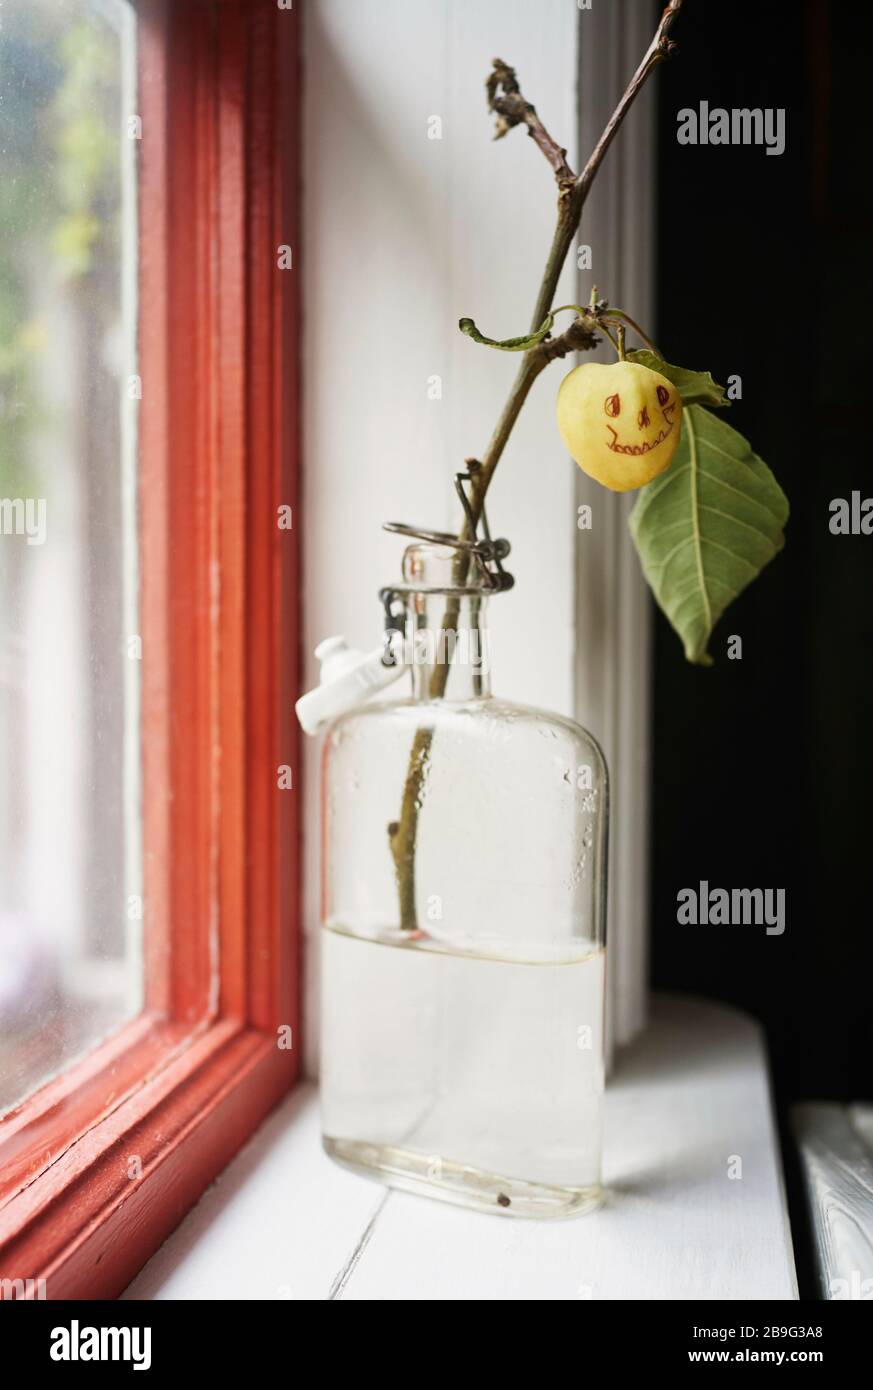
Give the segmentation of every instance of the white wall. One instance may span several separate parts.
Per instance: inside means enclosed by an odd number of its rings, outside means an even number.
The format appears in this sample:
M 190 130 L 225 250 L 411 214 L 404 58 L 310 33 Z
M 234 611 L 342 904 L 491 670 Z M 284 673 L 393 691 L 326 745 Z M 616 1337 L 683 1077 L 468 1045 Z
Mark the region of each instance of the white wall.
M 297 264 L 304 278 L 304 515 L 306 684 L 318 678 L 310 651 L 322 636 L 341 631 L 360 645 L 375 645 L 381 632 L 377 588 L 398 576 L 403 542 L 379 529 L 390 518 L 448 530 L 458 525 L 451 477 L 467 455 L 481 455 L 517 367 L 517 358 L 478 347 L 458 333 L 457 318 L 470 314 L 491 337 L 526 331 L 554 224 L 556 191 L 551 169 L 525 133 L 517 129 L 495 144 L 483 86 L 494 56 L 516 65 L 525 93 L 578 168 L 579 110 L 577 93 L 579 40 L 593 16 L 565 0 L 308 0 L 305 29 L 304 244 Z M 575 648 L 580 533 L 576 530 L 577 470 L 564 453 L 554 422 L 554 397 L 562 372 L 559 364 L 538 381 L 519 421 L 488 497 L 492 530 L 511 539 L 516 589 L 491 603 L 494 685 L 501 695 L 577 715 L 602 739 L 613 713 L 615 686 L 580 679 Z M 306 741 L 306 872 L 307 1058 L 315 1068 L 318 895 L 318 745 Z M 556 303 L 577 299 L 577 272 L 571 256 Z M 611 597 L 583 597 L 589 618 L 595 603 L 601 621 Z M 428 139 L 429 117 L 442 120 L 442 139 Z M 442 379 L 442 399 L 427 398 L 432 376 Z M 603 652 L 585 638 L 594 669 Z M 609 565 L 620 550 L 612 538 Z

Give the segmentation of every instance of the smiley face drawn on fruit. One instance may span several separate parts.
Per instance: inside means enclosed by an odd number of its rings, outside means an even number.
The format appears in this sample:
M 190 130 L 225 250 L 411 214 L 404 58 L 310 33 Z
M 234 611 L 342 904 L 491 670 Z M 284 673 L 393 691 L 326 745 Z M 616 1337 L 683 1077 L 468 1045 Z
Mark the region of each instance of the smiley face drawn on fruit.
M 656 398 L 663 417 L 663 423 L 654 438 L 647 437 L 624 443 L 620 442 L 617 430 L 610 425 L 606 425 L 611 437 L 607 446 L 615 453 L 637 456 L 647 453 L 665 441 L 673 430 L 674 424 L 673 416 L 677 398 L 675 394 L 671 402 L 671 394 L 669 388 L 659 384 L 656 388 Z M 604 400 L 604 412 L 609 416 L 617 419 L 621 413 L 621 397 L 619 393 L 615 393 Z M 648 436 L 651 422 L 648 406 L 644 405 L 637 413 L 636 420 L 637 430 L 644 431 Z
M 582 470 L 613 491 L 625 491 L 641 487 L 669 467 L 679 441 L 682 404 L 677 390 L 663 375 L 634 362 L 619 362 L 609 365 L 587 363 L 572 370 L 563 380 L 557 399 L 557 423 L 565 445 Z

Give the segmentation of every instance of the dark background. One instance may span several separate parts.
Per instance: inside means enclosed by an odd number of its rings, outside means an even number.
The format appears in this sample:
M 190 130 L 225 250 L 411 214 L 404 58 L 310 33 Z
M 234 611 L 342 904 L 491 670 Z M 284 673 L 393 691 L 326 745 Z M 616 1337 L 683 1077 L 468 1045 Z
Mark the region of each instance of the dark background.
M 659 78 L 659 347 L 673 363 L 742 378 L 743 396 L 727 414 L 772 469 L 791 500 L 786 548 L 725 614 L 710 645 L 717 664 L 709 670 L 686 665 L 680 643 L 659 612 L 656 623 L 653 797 L 654 984 L 725 1000 L 750 1012 L 765 1025 L 781 1114 L 793 1099 L 873 1099 L 871 1028 L 873 973 L 871 794 L 873 787 L 873 536 L 832 536 L 828 503 L 836 497 L 873 496 L 873 373 L 867 345 L 873 323 L 869 261 L 873 215 L 871 32 L 867 3 L 783 0 L 746 5 L 727 0 L 689 1 L 672 30 L 680 51 Z M 713 107 L 786 107 L 786 151 L 778 158 L 761 148 L 679 146 L 676 112 L 703 99 Z M 753 926 L 678 926 L 676 892 L 703 879 L 713 887 L 786 888 L 786 932 L 779 938 Z M 743 660 L 727 660 L 728 635 L 742 635 Z

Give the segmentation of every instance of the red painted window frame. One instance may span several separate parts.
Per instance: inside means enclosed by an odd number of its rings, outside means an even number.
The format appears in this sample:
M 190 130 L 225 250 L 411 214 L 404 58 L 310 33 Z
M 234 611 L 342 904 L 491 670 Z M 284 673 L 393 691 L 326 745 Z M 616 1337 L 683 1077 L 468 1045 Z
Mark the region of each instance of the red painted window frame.
M 297 505 L 298 476 L 295 272 L 278 268 L 278 247 L 297 244 L 298 14 L 270 0 L 139 0 L 138 13 L 140 147 L 140 511 L 146 987 L 143 1015 L 0 1121 L 0 1277 L 45 1280 L 47 1298 L 112 1298 L 119 1293 L 296 1078 L 298 1057 L 299 834 L 296 791 L 279 790 L 277 768 L 297 765 L 298 735 L 291 715 L 298 682 L 297 534 L 277 526 L 277 508 Z M 277 1045 L 284 1024 L 293 1028 L 293 1048 Z

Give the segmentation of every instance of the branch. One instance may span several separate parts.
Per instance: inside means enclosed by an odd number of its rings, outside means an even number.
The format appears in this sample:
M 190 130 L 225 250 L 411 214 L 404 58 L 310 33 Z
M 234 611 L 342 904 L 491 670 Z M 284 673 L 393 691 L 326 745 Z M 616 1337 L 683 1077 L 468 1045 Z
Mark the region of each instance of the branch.
M 566 151 L 549 135 L 531 104 L 523 97 L 514 69 L 498 58 L 486 83 L 489 108 L 498 115 L 496 138 L 501 138 L 512 126 L 524 124 L 552 167 L 559 187 L 558 219 L 537 298 L 530 331 L 534 334 L 550 310 L 567 252 L 578 229 L 584 204 L 605 154 L 639 92 L 655 68 L 676 50 L 668 35 L 684 0 L 671 0 L 662 15 L 654 37 L 578 178 L 566 163 Z M 597 340 L 591 328 L 578 319 L 563 334 L 540 343 L 524 355 L 508 397 L 482 459 L 482 466 L 474 473 L 470 501 L 474 521 L 479 521 L 489 486 L 517 418 L 535 380 L 551 361 L 577 350 L 593 347 Z M 389 843 L 394 860 L 399 899 L 401 929 L 416 930 L 415 856 L 421 788 L 429 760 L 433 730 L 420 728 L 415 735 L 406 776 L 400 818 L 388 826 Z M 435 700 L 444 694 L 450 668 L 446 662 L 434 667 L 428 691 Z M 455 630 L 460 612 L 459 598 L 448 599 L 442 623 L 445 633 Z M 469 555 L 460 551 L 454 565 L 454 584 L 464 585 L 469 565 Z M 471 525 L 466 519 L 458 537 L 472 540 Z
M 531 321 L 531 333 L 535 332 L 551 308 L 567 252 L 578 229 L 584 204 L 604 156 L 640 90 L 656 67 L 675 52 L 677 46 L 668 36 L 684 0 L 671 0 L 662 15 L 652 41 L 608 122 L 582 172 L 573 182 L 569 195 L 565 198 L 561 177 L 556 173 L 562 195 L 559 199 L 557 223 Z M 541 124 L 532 105 L 523 97 L 513 69 L 496 59 L 494 69 L 486 84 L 490 106 L 495 109 L 492 92 L 502 85 L 504 72 L 512 76 L 513 88 L 505 99 L 511 101 L 513 111 L 518 113 L 512 125 L 524 120 L 533 136 L 532 120 L 544 138 L 536 140 L 554 169 L 555 165 L 543 142 L 552 150 L 561 149 Z M 474 490 L 474 513 L 478 518 L 490 482 L 508 437 L 498 425 L 484 457 Z M 503 415 L 511 410 L 514 395 L 520 394 L 519 407 L 543 365 L 539 348 L 526 355 L 519 370 Z
M 589 188 L 605 155 L 626 114 L 647 79 L 657 66 L 675 53 L 678 46 L 668 36 L 684 0 L 671 0 L 664 11 L 653 39 L 636 72 L 627 87 L 577 181 L 577 186 L 581 197 L 580 212 Z
M 578 229 L 583 207 L 597 172 L 610 145 L 640 90 L 656 67 L 675 52 L 676 45 L 669 37 L 669 32 L 684 0 L 671 0 L 662 15 L 653 39 L 600 137 L 582 172 L 575 181 L 571 194 L 564 204 L 559 204 L 559 217 L 532 319 L 531 333 L 542 322 L 552 303 L 560 274 L 573 237 Z
M 561 198 L 569 197 L 577 181 L 576 176 L 566 160 L 566 150 L 557 143 L 545 128 L 532 104 L 526 101 L 521 92 L 515 69 L 500 59 L 493 59 L 493 68 L 486 81 L 486 89 L 489 109 L 497 115 L 494 139 L 502 138 L 514 126 L 524 123 L 528 128 L 528 133 L 543 153 L 554 171 Z

